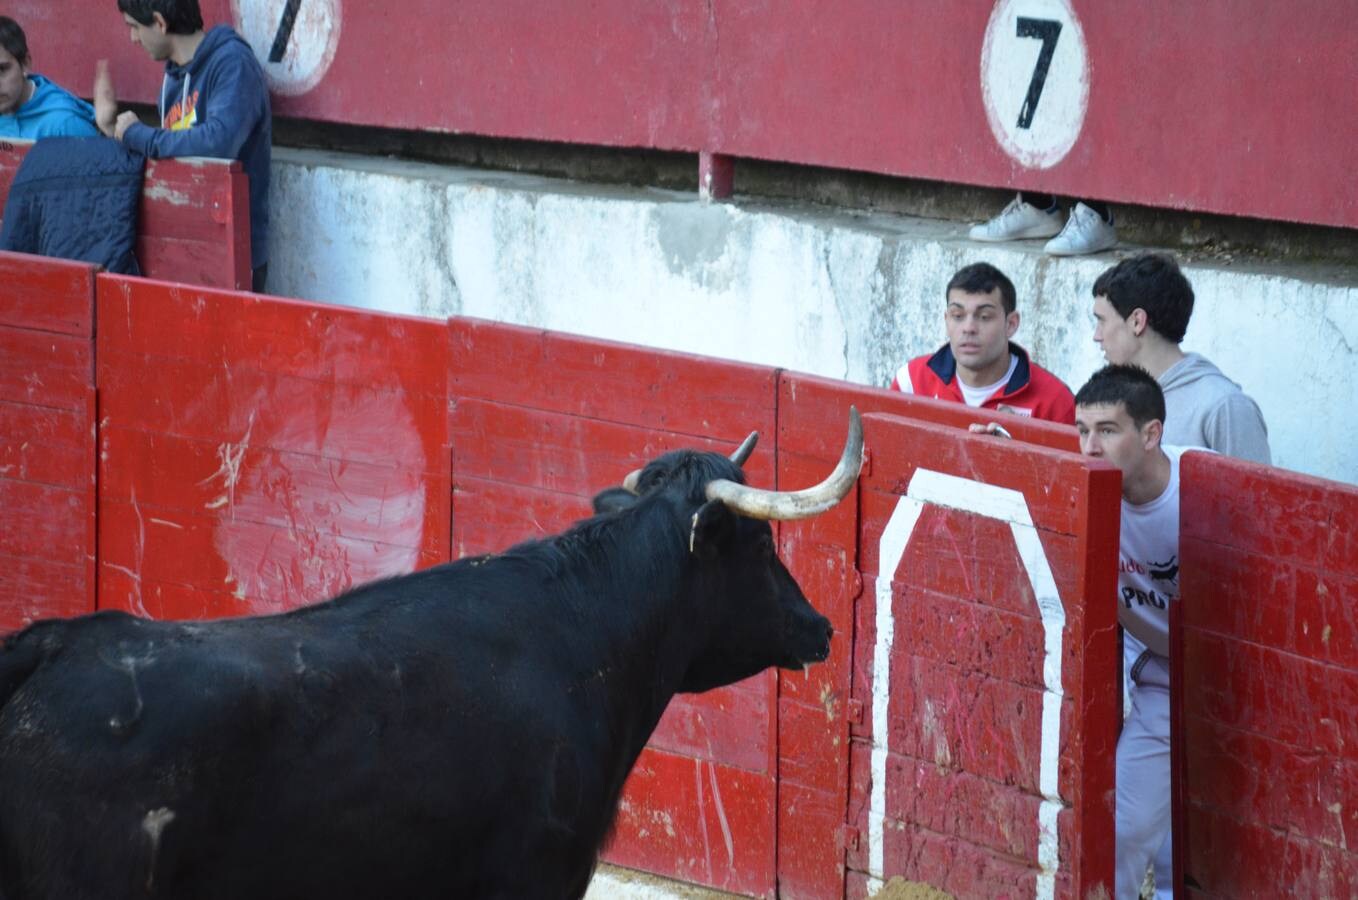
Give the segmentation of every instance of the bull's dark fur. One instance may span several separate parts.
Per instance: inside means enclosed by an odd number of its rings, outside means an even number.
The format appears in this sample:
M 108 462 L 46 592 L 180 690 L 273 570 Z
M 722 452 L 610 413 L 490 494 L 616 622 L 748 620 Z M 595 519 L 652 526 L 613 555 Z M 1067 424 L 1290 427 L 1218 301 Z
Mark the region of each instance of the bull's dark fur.
M 728 684 L 773 665 L 796 666 L 826 657 L 830 631 L 775 556 L 769 527 L 703 501 L 703 485 L 711 478 L 741 479 L 737 467 L 718 455 L 678 452 L 655 460 L 641 476 L 639 500 L 608 492 L 598 499 L 603 512 L 554 538 L 360 587 L 326 603 L 277 616 L 194 623 L 151 622 L 116 613 L 40 623 L 5 640 L 0 657 L 0 898 L 271 898 L 578 897 L 584 893 L 625 778 L 673 693 Z

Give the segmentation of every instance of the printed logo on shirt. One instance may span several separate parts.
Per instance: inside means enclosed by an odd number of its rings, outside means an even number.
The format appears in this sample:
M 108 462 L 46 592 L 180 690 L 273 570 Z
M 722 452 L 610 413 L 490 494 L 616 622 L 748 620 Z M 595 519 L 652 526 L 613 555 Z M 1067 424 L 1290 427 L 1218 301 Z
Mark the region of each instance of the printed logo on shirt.
M 1119 572 L 1123 574 L 1128 574 L 1133 573 L 1142 575 L 1147 574 L 1146 568 L 1136 561 L 1120 555 L 1119 560 Z
M 1162 611 L 1168 608 L 1169 597 L 1152 590 L 1144 590 L 1130 586 L 1124 586 L 1121 590 L 1121 599 L 1127 609 L 1131 609 L 1135 606 L 1139 607 L 1150 606 Z
M 171 131 L 179 131 L 186 130 L 197 124 L 196 107 L 199 96 L 199 91 L 195 90 L 182 102 L 177 102 L 168 109 L 163 120 L 163 127 Z
M 1178 583 L 1179 567 L 1177 560 L 1177 554 L 1166 562 L 1162 563 L 1149 562 L 1147 567 L 1150 575 L 1154 580 L 1168 582 L 1175 585 Z

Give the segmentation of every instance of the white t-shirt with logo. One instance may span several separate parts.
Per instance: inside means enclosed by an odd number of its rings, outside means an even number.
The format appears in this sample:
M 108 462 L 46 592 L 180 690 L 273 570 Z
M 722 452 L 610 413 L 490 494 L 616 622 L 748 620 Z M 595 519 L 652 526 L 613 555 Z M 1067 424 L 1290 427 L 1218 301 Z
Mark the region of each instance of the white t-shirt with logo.
M 1121 533 L 1119 549 L 1118 606 L 1119 621 L 1126 631 L 1159 656 L 1168 656 L 1168 626 L 1169 604 L 1179 598 L 1179 485 L 1180 459 L 1186 447 L 1161 446 L 1171 463 L 1169 483 L 1159 496 L 1143 504 L 1133 504 L 1123 499 L 1121 507 Z

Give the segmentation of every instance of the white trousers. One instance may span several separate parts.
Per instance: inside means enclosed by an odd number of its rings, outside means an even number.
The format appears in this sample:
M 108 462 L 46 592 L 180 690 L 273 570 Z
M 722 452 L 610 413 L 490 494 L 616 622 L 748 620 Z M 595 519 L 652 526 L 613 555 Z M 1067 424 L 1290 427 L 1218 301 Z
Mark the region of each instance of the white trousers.
M 1172 828 L 1168 830 L 1154 861 L 1154 882 L 1156 887 L 1155 900 L 1173 900 Z M 1123 633 L 1124 658 L 1123 663 L 1124 720 L 1131 711 L 1132 668 L 1146 648 L 1137 638 L 1128 632 Z
M 1147 867 L 1152 861 L 1156 862 L 1157 897 L 1167 897 L 1171 881 L 1172 842 L 1170 836 L 1170 716 L 1168 659 L 1152 655 L 1131 678 L 1130 710 L 1117 746 L 1115 827 L 1116 835 L 1115 900 L 1137 900 Z

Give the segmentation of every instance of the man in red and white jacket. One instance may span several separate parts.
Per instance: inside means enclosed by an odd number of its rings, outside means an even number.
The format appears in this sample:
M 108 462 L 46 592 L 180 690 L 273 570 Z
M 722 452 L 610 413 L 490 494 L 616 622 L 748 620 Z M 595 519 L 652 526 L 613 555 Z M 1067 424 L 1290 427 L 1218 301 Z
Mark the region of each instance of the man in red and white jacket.
M 1019 327 L 1015 288 L 1009 278 L 989 263 L 976 263 L 958 270 L 946 288 L 945 324 L 949 342 L 932 355 L 918 356 L 900 369 L 890 387 L 895 390 L 965 403 L 971 406 L 1025 415 L 1073 426 L 1075 419 L 1074 395 L 1062 381 L 1030 360 L 1026 351 L 1010 340 Z

